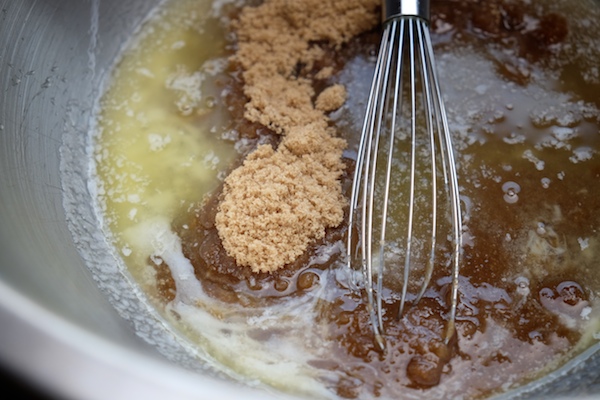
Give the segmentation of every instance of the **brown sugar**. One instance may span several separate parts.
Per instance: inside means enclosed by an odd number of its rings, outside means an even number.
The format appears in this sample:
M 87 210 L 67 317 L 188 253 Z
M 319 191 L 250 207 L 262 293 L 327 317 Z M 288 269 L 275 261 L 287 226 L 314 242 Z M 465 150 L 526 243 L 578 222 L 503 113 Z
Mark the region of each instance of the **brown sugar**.
M 340 160 L 341 152 L 345 145 L 343 140 L 331 137 L 326 130 L 312 125 L 293 128 L 276 151 L 269 145 L 263 145 L 247 157 L 242 167 L 235 170 L 227 179 L 230 184 L 229 189 L 216 217 L 217 226 L 225 249 L 234 249 L 233 254 L 238 264 L 252 267 L 253 272 L 269 272 L 295 260 L 305 249 L 310 240 L 321 238 L 324 234 L 324 227 L 339 225 L 343 216 L 342 206 L 344 202 L 338 182 L 343 166 Z
M 324 57 L 325 53 L 321 43 L 337 47 L 358 34 L 374 27 L 379 21 L 379 16 L 375 11 L 381 2 L 374 0 L 356 0 L 323 2 L 319 0 L 301 0 L 292 2 L 284 0 L 267 0 L 259 7 L 245 7 L 236 25 L 238 44 L 235 60 L 242 66 L 245 83 L 244 93 L 249 99 L 246 109 L 246 118 L 254 122 L 259 122 L 279 133 L 294 125 L 305 124 L 327 117 L 315 110 L 312 99 L 314 95 L 312 76 L 298 76 L 311 70 L 315 62 Z M 302 70 L 299 75 L 298 66 Z
M 346 90 L 344 86 L 339 84 L 337 84 L 329 87 L 322 91 L 317 98 L 315 102 L 315 107 L 319 110 L 326 112 L 335 110 L 342 106 L 346 98 Z
M 344 167 L 341 157 L 346 144 L 329 125 L 327 113 L 340 107 L 345 100 L 346 92 L 342 85 L 333 85 L 316 94 L 314 82 L 331 76 L 331 68 L 327 67 L 314 71 L 314 65 L 326 55 L 325 47 L 338 48 L 351 38 L 376 26 L 379 21 L 378 12 L 379 0 L 354 0 L 323 2 L 319 0 L 267 0 L 257 7 L 245 7 L 235 25 L 238 42 L 238 48 L 233 59 L 243 69 L 244 93 L 248 97 L 244 117 L 250 121 L 259 123 L 285 137 L 276 150 L 269 145 L 259 146 L 225 181 L 222 200 L 216 218 L 216 225 L 225 250 L 239 265 L 249 267 L 255 272 L 272 272 L 291 262 L 306 250 L 310 242 L 323 236 L 326 228 L 337 226 L 342 222 L 345 203 L 339 179 Z

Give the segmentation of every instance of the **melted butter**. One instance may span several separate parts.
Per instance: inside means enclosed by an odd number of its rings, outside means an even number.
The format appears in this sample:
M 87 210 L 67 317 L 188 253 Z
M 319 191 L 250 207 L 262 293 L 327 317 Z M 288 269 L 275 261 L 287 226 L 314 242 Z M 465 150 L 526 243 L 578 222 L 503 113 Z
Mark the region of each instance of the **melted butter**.
M 119 63 L 101 101 L 98 121 L 100 136 L 94 157 L 100 203 L 106 223 L 115 240 L 115 244 L 129 264 L 136 278 L 143 279 L 145 262 L 154 249 L 144 227 L 149 220 L 172 220 L 181 207 L 195 201 L 216 186 L 219 172 L 225 170 L 230 163 L 234 152 L 233 145 L 220 138 L 228 134 L 227 111 L 218 101 L 221 91 L 218 80 L 227 64 L 224 35 L 215 19 L 207 17 L 210 13 L 210 3 L 188 1 L 168 12 L 161 10 L 144 30 Z
M 444 41 L 453 26 L 441 25 L 436 37 L 436 56 L 459 156 L 459 177 L 466 210 L 466 241 L 458 323 L 460 352 L 469 356 L 455 357 L 443 373 L 442 384 L 426 391 L 410 385 L 404 372 L 407 361 L 398 355 L 410 351 L 411 336 L 393 326 L 388 333 L 399 337 L 392 360 L 380 359 L 369 340 L 360 341 L 369 331 L 354 314 L 363 304 L 339 283 L 348 279 L 338 261 L 331 270 L 323 267 L 344 252 L 336 238 L 316 249 L 305 269 L 291 276 L 277 277 L 272 289 L 261 286 L 266 281 L 242 280 L 236 288 L 274 299 L 247 307 L 215 300 L 184 253 L 199 244 L 176 235 L 173 222 L 218 186 L 236 154 L 244 151 L 222 95 L 228 80 L 226 57 L 229 53 L 222 18 L 227 10 L 204 2 L 189 0 L 162 8 L 125 52 L 101 101 L 100 130 L 94 155 L 99 203 L 109 236 L 152 303 L 177 331 L 199 347 L 199 352 L 234 375 L 313 398 L 369 398 L 378 393 L 383 398 L 396 398 L 401 390 L 405 398 L 454 397 L 483 397 L 524 384 L 556 368 L 595 342 L 594 337 L 599 328 L 597 296 L 600 291 L 600 279 L 594 272 L 600 250 L 598 203 L 594 190 L 600 180 L 598 73 L 600 51 L 589 44 L 597 31 L 598 8 L 591 1 L 586 13 L 564 1 L 543 7 L 580 20 L 560 50 L 569 63 L 522 62 L 509 51 L 456 32 L 452 44 Z M 348 86 L 348 103 L 334 114 L 336 124 L 352 143 L 359 129 L 374 60 L 363 54 L 351 59 L 335 78 Z M 422 308 L 414 308 L 407 321 L 435 339 L 436 321 L 427 316 L 439 294 L 431 294 Z M 166 296 L 160 289 L 164 279 L 155 266 L 166 265 L 178 291 Z M 529 324 L 541 310 L 549 315 L 544 324 Z M 589 53 L 581 55 L 574 47 L 577 43 Z M 448 282 L 438 277 L 438 289 Z M 180 229 L 193 231 L 184 223 Z

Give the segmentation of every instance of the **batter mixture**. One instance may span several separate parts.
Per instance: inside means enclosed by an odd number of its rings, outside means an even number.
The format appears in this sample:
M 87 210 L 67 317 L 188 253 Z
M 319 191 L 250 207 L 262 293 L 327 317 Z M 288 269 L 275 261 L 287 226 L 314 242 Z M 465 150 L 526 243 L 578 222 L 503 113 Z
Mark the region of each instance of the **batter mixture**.
M 101 100 L 92 163 L 97 179 L 92 183 L 107 236 L 150 301 L 182 339 L 194 344 L 231 375 L 310 398 L 353 399 L 485 398 L 523 385 L 557 368 L 597 341 L 600 279 L 596 271 L 599 259 L 600 159 L 600 50 L 594 42 L 600 35 L 600 7 L 597 2 L 543 1 L 432 1 L 431 33 L 457 155 L 466 230 L 460 281 L 456 342 L 443 344 L 449 276 L 445 268 L 437 268 L 424 298 L 396 321 L 399 289 L 390 282 L 385 293 L 386 352 L 379 351 L 373 340 L 363 294 L 348 287 L 353 273 L 346 268 L 345 218 L 358 139 L 380 36 L 378 1 L 265 0 L 260 2 L 187 0 L 166 2 L 141 29 L 116 66 Z

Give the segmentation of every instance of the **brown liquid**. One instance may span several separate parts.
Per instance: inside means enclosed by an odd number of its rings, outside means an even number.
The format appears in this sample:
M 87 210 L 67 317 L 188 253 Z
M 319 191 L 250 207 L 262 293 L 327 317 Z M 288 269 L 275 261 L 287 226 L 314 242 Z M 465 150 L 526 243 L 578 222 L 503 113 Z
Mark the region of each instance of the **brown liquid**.
M 391 284 L 385 291 L 386 353 L 378 351 L 373 339 L 363 296 L 331 278 L 331 270 L 344 268 L 346 225 L 328 231 L 325 238 L 292 264 L 274 274 L 254 274 L 240 267 L 224 252 L 213 223 L 220 190 L 190 212 L 183 212 L 173 227 L 182 239 L 184 255 L 190 259 L 206 292 L 217 299 L 250 307 L 263 307 L 293 296 L 301 296 L 320 285 L 326 285 L 327 300 L 319 300 L 319 318 L 328 324 L 327 338 L 338 344 L 327 358 L 310 362 L 317 368 L 338 372 L 342 378 L 329 386 L 342 398 L 400 397 L 463 396 L 467 398 L 484 397 L 535 378 L 580 350 L 576 346 L 582 338 L 585 310 L 600 288 L 599 279 L 593 270 L 597 256 L 589 255 L 596 242 L 600 198 L 593 189 L 600 183 L 600 162 L 596 156 L 577 164 L 568 159 L 574 155 L 550 140 L 558 135 L 553 122 L 545 123 L 542 118 L 530 118 L 531 98 L 519 95 L 535 78 L 536 71 L 555 70 L 556 80 L 550 79 L 543 83 L 600 106 L 600 85 L 584 85 L 577 66 L 555 63 L 553 46 L 561 44 L 570 33 L 568 20 L 538 6 L 499 1 L 487 2 L 449 1 L 432 3 L 432 33 L 438 55 L 454 47 L 473 46 L 495 65 L 498 82 L 514 84 L 515 98 L 501 98 L 503 109 L 493 108 L 483 111 L 467 137 L 459 138 L 461 196 L 465 199 L 468 232 L 460 275 L 460 300 L 457 317 L 457 338 L 446 346 L 443 341 L 446 326 L 448 270 L 437 267 L 429 290 L 418 304 L 409 305 L 401 320 L 396 319 L 400 296 Z M 244 122 L 241 84 L 234 69 L 229 81 L 221 82 L 240 139 L 277 145 L 278 137 L 265 128 Z M 332 52 L 327 60 L 337 71 L 332 80 L 341 79 L 348 66 L 377 52 L 378 31 L 356 39 L 340 52 Z M 572 124 L 579 136 L 567 142 L 571 148 L 587 146 L 599 149 L 597 114 Z M 337 114 L 336 122 L 352 144 L 357 136 L 357 117 L 363 110 L 353 102 Z M 173 298 L 174 285 L 164 264 L 156 267 L 159 272 L 159 290 L 168 302 Z M 343 183 L 348 195 L 354 164 L 349 151 Z M 460 101 L 460 93 L 449 88 L 447 106 L 452 109 L 453 101 Z M 369 76 L 373 63 L 359 70 L 362 76 Z M 538 158 L 546 162 L 540 171 L 533 162 Z M 477 138 L 479 143 L 464 145 L 468 138 Z

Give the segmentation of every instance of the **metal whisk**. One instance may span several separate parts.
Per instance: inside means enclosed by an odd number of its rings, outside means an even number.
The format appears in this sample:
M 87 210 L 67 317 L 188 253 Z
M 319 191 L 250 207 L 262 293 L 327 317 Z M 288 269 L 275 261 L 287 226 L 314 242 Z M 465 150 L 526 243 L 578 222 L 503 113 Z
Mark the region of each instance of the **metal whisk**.
M 450 287 L 445 343 L 456 333 L 454 324 L 458 298 L 458 278 L 461 248 L 462 219 L 455 161 L 445 109 L 438 82 L 429 32 L 429 0 L 384 0 L 383 9 L 384 29 L 361 135 L 352 190 L 348 242 L 348 259 L 351 267 L 362 269 L 372 327 L 376 342 L 381 349 L 385 348 L 382 305 L 385 286 L 392 276 L 393 285 L 401 286 L 398 319 L 402 316 L 408 297 L 412 295 L 412 304 L 419 302 L 429 286 L 434 268 L 440 268 L 440 263 L 449 271 Z M 357 238 L 356 255 L 352 250 Z M 384 271 L 387 278 L 384 287 Z

